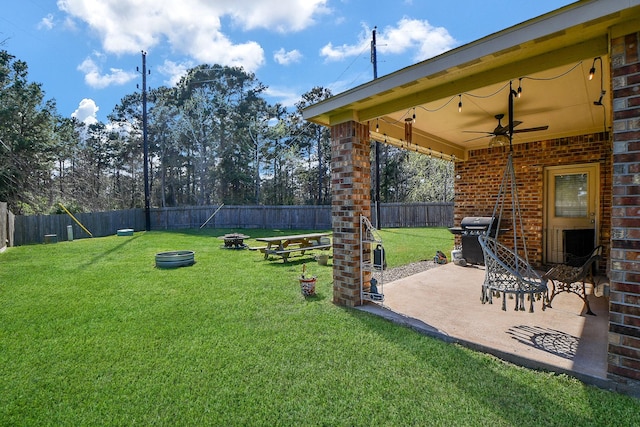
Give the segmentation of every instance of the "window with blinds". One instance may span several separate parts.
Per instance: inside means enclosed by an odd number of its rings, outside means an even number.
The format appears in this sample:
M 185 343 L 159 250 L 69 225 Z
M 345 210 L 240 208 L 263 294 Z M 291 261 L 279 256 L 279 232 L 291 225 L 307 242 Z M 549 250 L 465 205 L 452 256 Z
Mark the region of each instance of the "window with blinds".
M 588 181 L 587 183 L 588 175 L 584 173 L 577 174 L 555 175 L 555 217 L 576 218 L 587 217 L 588 213 Z

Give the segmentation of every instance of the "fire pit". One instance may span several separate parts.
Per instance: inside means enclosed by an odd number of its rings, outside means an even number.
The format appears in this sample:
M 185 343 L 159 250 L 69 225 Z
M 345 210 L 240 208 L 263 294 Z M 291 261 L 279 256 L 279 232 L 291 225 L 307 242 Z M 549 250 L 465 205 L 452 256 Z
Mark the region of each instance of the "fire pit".
M 224 240 L 224 244 L 222 247 L 226 249 L 245 249 L 247 246 L 243 243 L 244 239 L 249 239 L 247 238 L 251 237 L 243 234 L 235 233 L 230 233 L 232 234 L 227 234 L 223 236 L 218 237 L 218 239 Z

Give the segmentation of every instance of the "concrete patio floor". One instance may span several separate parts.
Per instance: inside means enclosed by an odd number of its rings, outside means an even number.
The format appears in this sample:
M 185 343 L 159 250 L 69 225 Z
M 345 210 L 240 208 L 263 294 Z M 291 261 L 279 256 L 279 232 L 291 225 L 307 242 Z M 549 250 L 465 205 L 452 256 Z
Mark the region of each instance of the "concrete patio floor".
M 383 304 L 367 303 L 358 308 L 413 328 L 422 333 L 487 353 L 521 366 L 567 374 L 578 378 L 586 383 L 615 390 L 616 384 L 607 379 L 608 312 L 608 298 L 589 295 L 591 309 L 597 316 L 585 315 L 583 302 L 577 295 L 566 293 L 558 294 L 553 301 L 553 308 L 542 309 L 542 301 L 535 302 L 534 313 L 528 311 L 530 303 L 526 302 L 527 311 L 514 311 L 515 301 L 507 298 L 507 311 L 502 311 L 502 298 L 494 299 L 493 304 L 482 304 L 480 298 L 485 273 L 484 266 L 471 266 L 463 267 L 448 263 L 415 275 L 384 284 L 382 291 L 385 297 Z

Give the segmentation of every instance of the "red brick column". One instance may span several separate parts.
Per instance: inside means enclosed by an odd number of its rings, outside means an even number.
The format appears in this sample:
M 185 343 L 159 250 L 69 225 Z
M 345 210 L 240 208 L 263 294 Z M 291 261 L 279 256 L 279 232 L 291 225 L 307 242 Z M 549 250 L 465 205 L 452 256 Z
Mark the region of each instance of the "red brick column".
M 613 94 L 613 178 L 611 260 L 610 279 L 611 279 L 609 333 L 609 353 L 608 374 L 612 378 L 623 382 L 627 379 L 640 380 L 640 60 L 640 32 L 612 39 L 611 56 Z
M 369 127 L 353 121 L 333 126 L 331 130 L 332 182 L 333 275 L 333 302 L 339 305 L 352 306 L 360 305 L 360 215 L 370 218 L 370 154 Z

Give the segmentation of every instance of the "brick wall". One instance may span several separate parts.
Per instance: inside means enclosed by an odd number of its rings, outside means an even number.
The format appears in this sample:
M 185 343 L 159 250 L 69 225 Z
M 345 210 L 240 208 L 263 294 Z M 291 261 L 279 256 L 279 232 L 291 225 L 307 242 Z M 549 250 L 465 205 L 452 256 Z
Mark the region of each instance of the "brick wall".
M 640 380 L 640 60 L 640 32 L 613 39 L 611 47 L 611 62 L 614 100 L 613 105 L 614 122 L 613 127 L 614 172 L 613 177 L 614 188 L 612 212 L 611 285 L 610 303 L 609 356 L 608 370 L 610 377 L 618 379 L 622 377 Z
M 605 246 L 605 256 L 608 251 L 610 235 L 611 190 L 612 186 L 611 169 L 611 146 L 607 132 L 587 135 L 528 143 L 514 145 L 513 160 L 518 192 L 519 202 L 523 218 L 529 261 L 538 267 L 543 261 L 543 213 L 544 196 L 543 187 L 544 167 L 600 162 L 600 228 L 599 232 L 600 244 Z M 495 147 L 470 151 L 468 161 L 456 163 L 454 223 L 459 226 L 461 219 L 468 216 L 491 216 L 494 208 L 507 161 L 508 147 Z M 504 240 L 508 246 L 510 233 L 505 233 Z M 512 228 L 508 221 L 500 227 Z M 507 206 L 504 213 L 510 217 L 510 211 Z M 510 203 L 510 196 L 505 200 Z
M 348 122 L 331 127 L 331 141 L 332 169 L 331 179 L 332 189 L 333 266 L 333 302 L 339 305 L 352 306 L 360 305 L 360 215 L 370 218 L 370 151 L 368 126 L 355 122 Z

